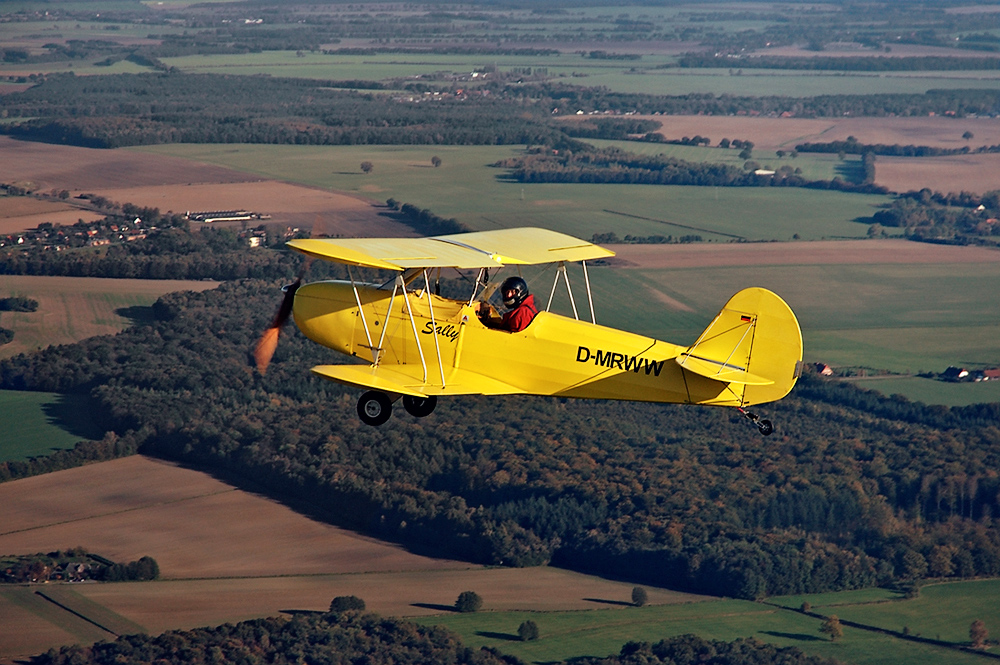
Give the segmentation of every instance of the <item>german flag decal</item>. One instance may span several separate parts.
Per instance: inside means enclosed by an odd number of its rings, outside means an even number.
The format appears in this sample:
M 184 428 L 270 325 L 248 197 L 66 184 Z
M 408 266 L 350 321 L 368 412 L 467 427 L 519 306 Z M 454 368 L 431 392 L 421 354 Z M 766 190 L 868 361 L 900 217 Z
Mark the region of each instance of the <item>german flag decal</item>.
M 748 323 L 752 321 L 752 317 L 747 315 L 741 315 L 741 322 L 745 322 Z

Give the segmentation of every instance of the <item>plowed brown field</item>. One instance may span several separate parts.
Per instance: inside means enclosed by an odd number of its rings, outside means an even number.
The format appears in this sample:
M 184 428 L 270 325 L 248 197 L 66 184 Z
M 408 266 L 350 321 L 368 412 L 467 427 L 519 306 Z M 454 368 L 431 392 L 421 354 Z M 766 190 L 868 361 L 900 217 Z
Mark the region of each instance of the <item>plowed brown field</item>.
M 103 150 L 20 141 L 0 136 L 0 182 L 15 183 L 36 190 L 68 190 L 75 196 L 81 193 L 95 193 L 117 202 L 126 202 L 176 212 L 243 209 L 271 216 L 270 223 L 309 228 L 319 221 L 325 234 L 347 236 L 413 236 L 413 230 L 380 214 L 385 211 L 369 200 L 314 188 L 270 180 L 261 180 L 259 176 L 178 158 L 119 150 Z M 29 220 L 4 218 L 19 217 L 0 210 L 0 233 L 11 233 L 33 227 L 44 221 L 67 224 L 87 215 L 71 212 L 50 210 Z
M 484 598 L 485 608 L 539 610 L 605 608 L 629 602 L 631 585 L 545 567 L 522 569 L 489 569 L 462 562 L 420 556 L 395 546 L 306 518 L 273 501 L 236 489 L 207 475 L 153 459 L 137 456 L 0 484 L 0 553 L 20 554 L 80 546 L 122 562 L 149 555 L 157 559 L 164 579 L 159 582 L 73 585 L 63 596 L 70 606 L 75 594 L 86 600 L 75 609 L 85 616 L 97 602 L 103 613 L 139 625 L 151 633 L 274 615 L 289 610 L 325 610 L 335 595 L 356 595 L 364 599 L 368 608 L 384 615 L 409 616 L 438 613 L 453 605 L 459 593 L 472 588 Z M 51 647 L 81 641 L 78 617 L 38 601 L 30 586 L 0 588 L 0 627 L 19 626 L 23 631 L 0 630 L 0 660 L 41 652 Z M 694 601 L 702 597 L 650 588 L 650 602 L 659 604 Z

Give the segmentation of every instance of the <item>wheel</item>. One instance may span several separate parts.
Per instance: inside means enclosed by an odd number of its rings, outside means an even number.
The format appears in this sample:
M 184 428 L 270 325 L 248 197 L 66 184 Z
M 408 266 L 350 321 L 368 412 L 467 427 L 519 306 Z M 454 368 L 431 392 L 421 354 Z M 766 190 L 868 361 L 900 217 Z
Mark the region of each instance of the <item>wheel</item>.
M 757 426 L 760 432 L 763 436 L 767 436 L 771 434 L 774 430 L 773 425 L 770 421 L 765 419 L 758 422 Z
M 422 398 L 408 395 L 404 395 L 402 400 L 405 410 L 410 414 L 416 417 L 424 417 L 430 415 L 436 407 L 437 400 L 436 396 L 430 396 Z
M 368 391 L 361 396 L 358 402 L 357 409 L 360 419 L 365 423 L 372 426 L 379 426 L 387 421 L 391 415 L 392 408 L 392 404 L 388 396 L 384 393 L 377 391 Z

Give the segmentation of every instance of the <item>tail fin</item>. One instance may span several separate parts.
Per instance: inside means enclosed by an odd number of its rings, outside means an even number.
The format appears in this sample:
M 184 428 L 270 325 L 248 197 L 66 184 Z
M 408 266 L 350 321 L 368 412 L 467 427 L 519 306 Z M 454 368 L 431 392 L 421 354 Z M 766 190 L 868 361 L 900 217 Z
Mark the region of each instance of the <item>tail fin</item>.
M 745 406 L 779 400 L 788 394 L 801 374 L 803 348 L 800 328 L 793 312 L 780 297 L 768 290 L 754 287 L 742 290 L 731 298 L 694 344 L 679 355 L 676 362 L 690 372 L 728 384 L 728 398 L 717 402 L 740 406 Z

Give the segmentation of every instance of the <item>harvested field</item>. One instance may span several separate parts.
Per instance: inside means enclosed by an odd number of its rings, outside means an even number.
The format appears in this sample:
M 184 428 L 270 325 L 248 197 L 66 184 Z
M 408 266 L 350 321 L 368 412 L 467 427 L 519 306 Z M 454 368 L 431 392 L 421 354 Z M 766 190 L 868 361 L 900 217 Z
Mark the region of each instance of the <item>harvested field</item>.
M 641 269 L 746 266 L 882 264 L 925 264 L 992 263 L 1000 262 L 1000 251 L 981 247 L 940 245 L 895 239 L 878 240 L 853 240 L 798 243 L 752 243 L 665 245 L 607 245 L 617 254 L 611 261 L 620 267 Z
M 677 139 L 698 134 L 710 137 L 714 146 L 723 138 L 749 140 L 755 144 L 754 151 L 792 150 L 797 143 L 838 141 L 853 136 L 861 143 L 915 145 L 949 148 L 975 147 L 1000 144 L 1000 118 L 901 117 L 885 118 L 783 118 L 732 116 L 641 116 L 662 123 L 659 133 L 670 139 Z M 961 137 L 968 130 L 975 136 L 968 141 Z
M 381 209 L 374 207 L 370 201 L 321 189 L 270 180 L 242 183 L 172 185 L 101 189 L 100 193 L 108 198 L 179 213 L 194 211 L 243 209 L 270 216 L 266 223 L 279 223 L 309 228 L 318 222 L 322 223 L 323 232 L 330 235 L 357 236 L 390 235 L 413 235 L 412 229 L 379 216 Z
M 34 189 L 67 189 L 73 194 L 94 193 L 115 201 L 182 213 L 187 211 L 241 209 L 271 215 L 270 223 L 309 228 L 320 220 L 327 235 L 357 236 L 413 235 L 413 230 L 380 214 L 384 209 L 376 206 L 368 199 L 334 193 L 327 190 L 264 179 L 257 175 L 181 158 L 126 150 L 103 150 L 20 141 L 0 136 L 0 182 L 15 182 Z M 59 219 L 46 217 L 37 221 L 73 223 L 83 215 L 70 213 Z
M 97 335 L 117 333 L 132 324 L 129 317 L 137 312 L 133 308 L 147 307 L 163 294 L 186 290 L 204 291 L 216 287 L 218 282 L 201 281 L 114 279 L 70 277 L 0 275 L 0 297 L 17 296 L 32 298 L 40 303 L 37 312 L 5 312 L 0 315 L 0 324 L 15 332 L 14 341 L 0 347 L 0 357 L 7 357 L 45 347 L 51 344 L 67 344 Z
M 876 183 L 887 187 L 892 191 L 903 192 L 925 188 L 945 193 L 967 191 L 981 194 L 988 191 L 1000 189 L 1000 154 L 980 154 L 921 158 L 879 157 L 876 163 Z
M 21 554 L 80 546 L 122 562 L 148 554 L 157 560 L 165 579 L 158 582 L 74 585 L 64 594 L 61 586 L 49 585 L 63 603 L 86 616 L 96 612 L 122 625 L 137 624 L 152 633 L 275 615 L 289 610 L 324 611 L 336 595 L 356 595 L 364 599 L 369 609 L 385 615 L 414 616 L 447 612 L 461 591 L 472 589 L 483 595 L 486 610 L 542 610 L 603 608 L 629 602 L 631 585 L 552 568 L 490 569 L 470 564 L 415 555 L 401 548 L 308 519 L 275 502 L 236 489 L 205 474 L 148 458 L 136 456 L 2 484 L 0 494 L 5 516 L 0 535 L 0 553 Z M 40 602 L 30 586 L 18 586 L 0 592 L 0 626 L 23 626 L 24 631 L 0 631 L 0 660 L 41 652 L 51 647 L 81 641 L 79 619 Z M 649 587 L 651 604 L 690 602 L 703 597 Z
M 0 197 L 0 236 L 5 236 L 35 228 L 42 223 L 48 222 L 53 224 L 70 225 L 74 224 L 79 220 L 91 221 L 100 219 L 104 216 L 88 210 L 84 210 L 68 204 L 40 200 L 32 197 Z
M 37 189 L 65 189 L 76 192 L 85 191 L 99 192 L 99 188 L 108 188 L 191 183 L 222 183 L 255 181 L 258 177 L 216 166 L 163 156 L 153 156 L 122 150 L 104 150 L 15 140 L 7 137 L 0 137 L 0 181 L 33 185 Z
M 307 575 L 402 570 L 428 570 L 466 565 L 412 555 L 398 548 L 305 518 L 274 502 L 233 488 L 211 477 L 147 458 L 129 458 L 0 485 L 0 503 L 6 507 L 6 518 L 0 534 L 0 553 L 48 551 L 78 544 L 118 561 L 131 561 L 147 554 L 157 559 L 164 578 L 213 577 L 251 577 L 281 574 Z

